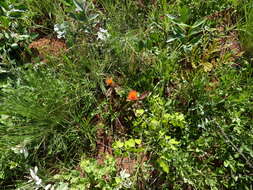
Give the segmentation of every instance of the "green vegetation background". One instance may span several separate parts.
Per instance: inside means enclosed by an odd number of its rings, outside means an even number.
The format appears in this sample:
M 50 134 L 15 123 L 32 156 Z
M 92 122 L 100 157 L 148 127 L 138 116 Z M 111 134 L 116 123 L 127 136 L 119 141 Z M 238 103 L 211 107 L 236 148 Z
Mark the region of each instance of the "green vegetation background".
M 154 0 L 98 0 L 94 1 L 76 0 L 1 0 L 0 5 L 0 189 L 56 189 L 60 190 L 69 189 L 174 189 L 251 190 L 253 182 L 253 68 L 252 64 L 253 48 L 253 0 Z M 29 48 L 29 44 L 41 38 L 58 39 L 66 44 L 66 48 L 56 55 L 46 51 L 42 58 L 36 50 Z M 104 138 L 109 139 L 106 145 L 111 153 L 103 158 L 103 165 L 99 164 L 98 155 L 101 156 L 99 141 L 101 130 Z M 116 162 L 119 157 L 127 157 L 136 161 L 131 172 L 126 170 Z M 137 100 L 127 98 L 131 89 L 138 92 Z

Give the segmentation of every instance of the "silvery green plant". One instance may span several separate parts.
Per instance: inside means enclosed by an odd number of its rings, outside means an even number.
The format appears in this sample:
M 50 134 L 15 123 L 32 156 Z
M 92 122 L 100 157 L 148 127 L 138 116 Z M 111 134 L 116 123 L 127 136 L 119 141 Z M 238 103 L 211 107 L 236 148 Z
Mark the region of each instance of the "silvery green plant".
M 124 169 L 120 171 L 120 176 L 118 177 L 116 177 L 116 182 L 118 183 L 116 189 L 116 190 L 125 189 L 130 189 L 133 185 L 133 183 L 130 178 L 132 176 Z
M 65 38 L 66 37 L 67 27 L 68 27 L 66 22 L 64 22 L 60 24 L 55 24 L 54 27 L 54 31 L 56 32 L 57 36 L 58 39 Z
M 28 182 L 34 182 L 36 186 L 36 189 L 39 189 L 41 187 L 42 183 L 42 179 L 37 175 L 38 169 L 37 165 L 36 167 L 35 165 L 34 169 L 29 169 L 30 173 L 29 180 Z
M 29 169 L 30 173 L 30 176 L 28 177 L 29 179 L 28 183 L 33 183 L 35 190 L 41 189 L 46 190 L 60 190 L 57 188 L 55 189 L 55 186 L 51 184 L 49 184 L 45 185 L 42 180 L 38 175 L 37 172 L 38 174 L 38 167 L 36 166 L 35 165 L 34 169 L 29 168 L 31 169 Z
M 12 151 L 13 149 L 14 153 L 19 154 L 23 154 L 25 158 L 27 158 L 29 154 L 27 149 L 24 144 L 18 144 L 20 145 L 16 145 L 16 146 L 11 148 Z
M 97 33 L 97 40 L 106 41 L 110 36 L 110 35 L 106 29 L 100 28 L 98 32 Z

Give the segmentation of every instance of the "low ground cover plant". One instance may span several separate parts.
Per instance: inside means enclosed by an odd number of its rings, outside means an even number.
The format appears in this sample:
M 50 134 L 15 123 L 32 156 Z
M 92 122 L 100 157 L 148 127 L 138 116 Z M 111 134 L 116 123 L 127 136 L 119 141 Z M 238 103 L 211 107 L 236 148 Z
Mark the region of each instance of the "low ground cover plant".
M 1 189 L 25 189 L 62 190 L 100 189 L 107 190 L 132 189 L 172 189 L 251 190 L 253 182 L 253 128 L 252 124 L 253 112 L 252 52 L 253 36 L 252 30 L 253 16 L 253 4 L 251 0 L 240 1 L 228 0 L 224 1 L 210 0 L 179 0 L 175 1 L 161 0 L 148 1 L 144 0 L 95 0 L 43 0 L 2 0 L 0 4 L 0 185 Z

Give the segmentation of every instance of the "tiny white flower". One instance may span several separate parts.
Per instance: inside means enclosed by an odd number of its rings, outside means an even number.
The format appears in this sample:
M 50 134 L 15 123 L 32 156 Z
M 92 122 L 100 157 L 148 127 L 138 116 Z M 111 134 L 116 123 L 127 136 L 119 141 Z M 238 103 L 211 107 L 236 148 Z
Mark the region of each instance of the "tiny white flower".
M 49 190 L 50 189 L 52 185 L 50 184 L 48 184 L 45 188 L 45 190 Z
M 127 171 L 125 169 L 121 171 L 120 174 L 120 175 L 122 179 L 129 178 L 130 176 L 130 174 L 125 172 Z
M 34 170 L 37 175 L 38 169 L 38 168 L 39 167 L 35 166 Z
M 66 24 L 64 21 L 63 23 L 59 24 L 55 24 L 54 26 L 54 30 L 57 34 L 57 38 L 61 39 L 59 38 L 65 38 L 67 25 Z
M 125 168 L 124 170 L 123 170 L 120 172 L 120 176 L 123 181 L 121 183 L 122 186 L 127 189 L 130 189 L 132 185 L 132 183 L 130 179 L 130 174 L 126 172 Z
M 19 154 L 24 154 L 25 158 L 29 157 L 28 156 L 28 151 L 24 144 L 20 144 L 16 146 L 11 148 L 12 151 L 13 149 L 14 153 Z
M 101 27 L 97 33 L 97 40 L 101 40 L 104 41 L 110 36 L 107 30 L 106 30 L 102 28 Z
M 30 173 L 31 179 L 28 181 L 31 181 L 29 182 L 34 181 L 36 185 L 40 185 L 42 182 L 42 180 L 37 176 L 38 168 L 39 167 L 35 166 L 34 170 L 30 169 Z
M 42 180 L 41 179 L 37 177 L 36 182 L 35 181 L 36 185 L 40 185 L 42 182 Z
M 26 159 L 28 156 L 28 152 L 27 148 L 23 147 L 24 148 L 20 149 L 20 152 L 22 155 L 23 153 Z
M 98 30 L 102 33 L 108 33 L 108 31 L 102 28 L 101 28 Z

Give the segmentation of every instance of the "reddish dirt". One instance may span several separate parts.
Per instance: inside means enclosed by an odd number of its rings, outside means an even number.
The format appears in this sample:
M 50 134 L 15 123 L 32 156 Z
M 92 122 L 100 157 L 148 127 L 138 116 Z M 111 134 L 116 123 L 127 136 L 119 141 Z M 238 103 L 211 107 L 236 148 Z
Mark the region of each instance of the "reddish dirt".
M 97 139 L 96 137 L 97 141 L 96 140 L 97 148 L 97 159 L 99 164 L 103 164 L 105 154 L 106 155 L 112 155 L 112 150 L 111 146 L 112 142 L 112 137 L 110 137 L 105 133 L 104 129 L 100 128 L 102 129 L 98 129 L 97 134 Z
M 108 155 L 114 156 L 112 146 L 113 141 L 113 137 L 105 133 L 105 131 L 103 128 L 99 128 L 97 132 L 97 142 L 96 140 L 97 148 L 97 154 L 96 158 L 98 162 L 98 163 L 102 165 L 107 154 Z M 140 155 L 140 158 L 137 160 L 136 158 L 124 157 L 115 157 L 116 161 L 117 171 L 126 170 L 126 172 L 130 174 L 134 173 L 135 169 L 139 164 L 144 164 L 142 163 L 148 160 L 146 155 Z M 119 120 L 117 119 L 115 124 L 117 129 L 122 130 L 123 127 Z
M 221 50 L 221 55 L 224 55 L 229 52 L 229 53 L 233 54 L 231 56 L 231 61 L 235 61 L 236 59 L 240 57 L 243 52 L 239 42 L 238 35 L 235 31 L 230 31 L 228 35 L 220 40 L 220 42 L 223 48 Z
M 235 14 L 235 10 L 231 8 L 218 12 L 217 12 L 207 17 L 207 19 L 212 20 L 218 20 L 220 23 L 218 27 L 217 28 L 220 35 L 218 36 L 222 36 L 224 37 L 220 37 L 219 41 L 221 49 L 220 54 L 222 56 L 223 56 L 228 53 L 232 54 L 231 55 L 231 61 L 234 61 L 242 55 L 243 53 L 241 46 L 239 42 L 239 39 L 237 31 L 233 30 L 226 31 L 226 28 L 232 27 L 234 26 Z
M 127 157 L 122 157 L 116 158 L 117 166 L 118 170 L 126 170 L 126 172 L 130 174 L 134 173 L 135 170 L 138 165 L 142 165 L 144 162 L 148 160 L 148 157 L 145 155 L 140 155 L 140 159 L 136 159 Z
M 215 78 L 212 78 L 209 83 L 205 88 L 206 91 L 210 92 L 215 90 L 219 85 L 219 80 Z
M 45 37 L 46 38 L 41 38 L 37 40 L 32 42 L 29 46 L 30 49 L 38 55 L 35 56 L 38 56 L 43 60 L 46 62 L 46 56 L 57 56 L 61 54 L 62 52 L 66 51 L 67 47 L 64 41 L 55 38 L 51 38 Z

